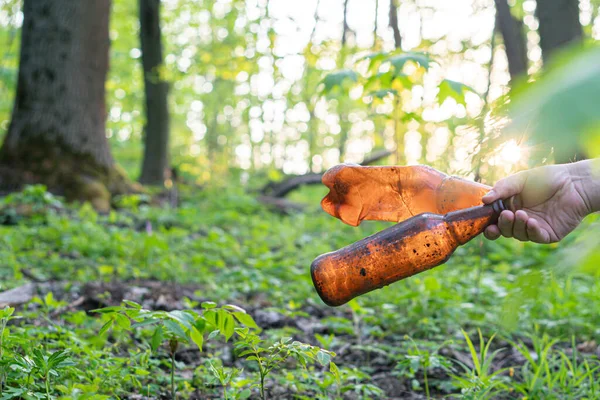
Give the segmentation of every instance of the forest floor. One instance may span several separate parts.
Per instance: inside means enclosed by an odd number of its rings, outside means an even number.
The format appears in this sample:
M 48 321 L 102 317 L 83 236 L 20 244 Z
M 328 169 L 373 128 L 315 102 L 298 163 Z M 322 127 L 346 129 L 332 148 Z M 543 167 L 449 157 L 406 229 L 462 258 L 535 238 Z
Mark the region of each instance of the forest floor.
M 560 246 L 539 246 L 508 240 L 490 242 L 479 238 L 459 249 L 447 264 L 365 296 L 335 309 L 323 304 L 313 288 L 308 266 L 317 255 L 345 246 L 387 226 L 382 223 L 366 223 L 357 228 L 347 226 L 318 210 L 321 189 L 308 189 L 294 195 L 296 200 L 308 202 L 307 212 L 283 216 L 273 212 L 244 191 L 219 187 L 182 188 L 179 207 L 150 205 L 146 196 L 123 197 L 110 215 L 99 215 L 88 206 L 66 205 L 37 186 L 5 199 L 0 211 L 0 274 L 2 281 L 0 304 L 14 303 L 17 309 L 0 311 L 0 369 L 2 398 L 65 398 L 92 399 L 193 398 L 349 399 L 494 398 L 595 398 L 600 396 L 599 325 L 600 293 L 597 250 L 586 247 L 588 233 L 598 229 L 598 219 L 592 218 Z

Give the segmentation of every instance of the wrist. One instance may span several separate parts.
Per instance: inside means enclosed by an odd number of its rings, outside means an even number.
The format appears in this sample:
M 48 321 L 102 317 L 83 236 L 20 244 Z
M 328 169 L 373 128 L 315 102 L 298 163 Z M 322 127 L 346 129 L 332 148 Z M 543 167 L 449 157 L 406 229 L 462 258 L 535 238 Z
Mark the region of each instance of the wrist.
M 566 165 L 574 185 L 575 189 L 583 200 L 586 206 L 588 214 L 600 211 L 600 159 L 590 159 Z

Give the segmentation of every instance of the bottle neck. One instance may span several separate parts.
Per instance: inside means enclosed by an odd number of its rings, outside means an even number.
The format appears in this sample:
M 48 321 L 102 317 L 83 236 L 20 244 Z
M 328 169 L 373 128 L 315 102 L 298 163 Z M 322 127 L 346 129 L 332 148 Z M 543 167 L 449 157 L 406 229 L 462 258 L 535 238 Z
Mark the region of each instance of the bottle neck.
M 453 235 L 459 244 L 463 244 L 484 231 L 486 227 L 497 222 L 500 213 L 507 208 L 502 200 L 498 200 L 493 203 L 488 205 L 483 205 L 469 208 L 449 213 L 444 217 L 444 221 L 448 224 L 452 231 Z
M 448 213 L 445 217 L 446 222 L 460 221 L 468 219 L 476 219 L 488 217 L 492 218 L 491 223 L 495 223 L 501 212 L 507 209 L 507 208 L 503 200 L 497 200 L 491 204 L 472 207 Z
M 508 209 L 505 204 L 504 201 L 505 200 L 499 199 L 492 203 L 491 206 L 493 210 L 496 215 L 495 217 L 496 219 L 495 223 L 501 212 Z

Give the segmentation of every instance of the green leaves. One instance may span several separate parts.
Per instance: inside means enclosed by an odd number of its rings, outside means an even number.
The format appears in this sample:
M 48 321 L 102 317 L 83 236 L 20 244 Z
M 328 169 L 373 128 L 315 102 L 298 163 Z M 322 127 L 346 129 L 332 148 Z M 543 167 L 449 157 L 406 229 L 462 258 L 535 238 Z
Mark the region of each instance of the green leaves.
M 235 322 L 233 316 L 229 312 L 225 310 L 221 310 L 217 311 L 210 310 L 205 312 L 204 316 L 207 322 L 212 325 L 212 327 L 218 330 L 224 337 L 227 342 L 234 332 Z
M 382 64 L 390 63 L 394 70 L 396 75 L 401 74 L 404 67 L 407 63 L 414 63 L 418 66 L 426 70 L 430 68 L 431 64 L 435 62 L 427 53 L 419 52 L 400 52 L 402 53 L 394 52 L 390 53 L 384 52 L 378 52 L 367 55 L 360 60 L 368 60 L 368 71 L 371 73 L 375 73 Z
M 397 55 L 393 56 L 384 60 L 384 62 L 390 62 L 397 72 L 400 73 L 406 64 L 408 62 L 412 62 L 423 68 L 427 71 L 430 67 L 430 64 L 434 61 L 426 53 L 414 52 L 407 52 Z
M 312 363 L 317 362 L 323 366 L 330 365 L 332 375 L 339 380 L 339 371 L 335 365 L 330 361 L 335 354 L 326 350 L 297 341 L 292 341 L 292 337 L 282 338 L 270 345 L 266 345 L 259 336 L 249 331 L 247 327 L 236 331 L 240 339 L 234 346 L 237 356 L 245 358 L 246 360 L 255 362 L 258 370 L 261 394 L 264 394 L 264 385 L 265 379 L 271 372 L 289 359 L 294 359 L 304 368 L 308 368 L 308 363 Z
M 189 341 L 186 332 L 181 326 L 180 324 L 175 321 L 170 320 L 166 320 L 162 322 L 164 323 L 163 324 L 166 329 L 166 333 L 170 334 L 170 336 L 173 336 L 180 341 L 185 342 Z
M 162 325 L 158 325 L 155 329 L 150 342 L 152 351 L 156 351 L 164 340 L 164 333 Z
M 244 312 L 233 312 L 234 317 L 242 324 L 248 327 L 258 329 L 258 327 L 252 317 L 248 314 Z
M 201 304 L 205 310 L 202 315 L 190 310 L 175 310 L 168 312 L 143 310 L 139 304 L 125 300 L 123 306 L 112 306 L 93 311 L 105 315 L 109 318 L 98 332 L 101 336 L 115 326 L 123 330 L 137 329 L 156 324 L 150 340 L 150 346 L 153 351 L 157 350 L 164 340 L 174 340 L 185 343 L 192 342 L 201 350 L 204 343 L 204 333 L 210 332 L 209 339 L 213 339 L 221 334 L 227 342 L 233 335 L 238 323 L 250 328 L 259 329 L 250 315 L 241 308 L 234 305 L 227 305 L 219 309 L 215 302 L 205 302 Z M 131 324 L 132 319 L 135 323 Z
M 444 102 L 446 99 L 451 98 L 455 100 L 459 104 L 465 104 L 465 92 L 471 92 L 477 94 L 475 90 L 469 86 L 455 81 L 445 79 L 439 84 L 438 89 L 439 89 L 437 97 L 440 104 Z
M 358 74 L 351 70 L 342 70 L 327 74 L 322 81 L 322 87 L 321 94 L 330 94 L 336 89 L 341 91 L 345 91 L 352 83 L 356 83 L 358 80 Z
M 381 99 L 382 99 L 389 96 L 394 96 L 398 94 L 397 90 L 393 89 L 380 89 L 382 90 L 377 90 L 373 92 L 370 92 L 370 95 L 376 98 Z

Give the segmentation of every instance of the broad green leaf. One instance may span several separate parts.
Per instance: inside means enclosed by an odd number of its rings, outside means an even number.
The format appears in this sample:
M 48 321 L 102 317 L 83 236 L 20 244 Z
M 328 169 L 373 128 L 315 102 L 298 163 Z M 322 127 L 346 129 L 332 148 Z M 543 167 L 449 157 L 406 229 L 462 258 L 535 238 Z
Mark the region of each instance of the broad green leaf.
M 433 61 L 427 54 L 418 52 L 408 52 L 404 53 L 390 57 L 384 61 L 390 62 L 395 69 L 397 73 L 400 73 L 407 62 L 413 62 L 417 64 L 427 70 L 429 69 L 430 65 Z
M 321 365 L 325 366 L 329 364 L 331 360 L 331 356 L 327 353 L 323 351 L 319 351 L 316 356 L 317 360 Z
M 378 73 L 369 77 L 366 81 L 364 85 L 364 90 L 368 91 L 368 90 L 380 88 L 389 89 L 391 85 L 394 75 L 392 71 L 387 71 L 389 72 L 384 72 Z
M 253 328 L 258 328 L 258 326 L 250 315 L 244 312 L 234 312 L 233 314 L 238 321 L 244 325 Z
M 192 327 L 190 331 L 190 337 L 192 340 L 197 346 L 200 351 L 202 351 L 203 341 L 204 341 L 203 334 L 200 332 L 194 327 Z
M 152 336 L 150 344 L 153 351 L 156 351 L 164 340 L 164 334 L 162 325 L 160 325 L 156 327 Z
M 222 308 L 227 310 L 237 312 L 246 313 L 246 311 L 242 308 L 238 306 L 229 304 L 225 305 Z
M 358 78 L 358 74 L 354 71 L 350 70 L 341 70 L 339 71 L 333 72 L 325 76 L 325 77 L 322 81 L 323 86 L 322 93 L 326 94 L 330 93 L 333 89 L 338 87 L 341 88 L 345 87 L 345 85 L 357 82 Z
M 194 322 L 194 317 L 187 312 L 178 310 L 173 310 L 175 311 L 168 312 L 167 315 L 170 318 L 178 322 L 186 328 L 191 330 L 191 328 L 195 321 Z
M 123 329 L 128 330 L 131 328 L 131 322 L 128 317 L 127 317 L 122 314 L 116 314 L 115 317 L 115 321 L 117 325 Z
M 366 56 L 360 59 L 361 60 L 369 60 L 368 70 L 371 72 L 374 72 L 380 63 L 384 61 L 390 54 L 386 52 L 376 52 L 378 53 L 373 53 Z
M 214 302 L 210 301 L 206 301 L 201 303 L 201 307 L 208 310 L 209 309 L 216 308 L 217 306 L 218 305 Z
M 206 321 L 203 317 L 199 316 L 195 321 L 193 326 L 201 333 L 203 333 L 206 329 Z
M 106 322 L 101 328 L 99 332 L 99 335 L 102 335 L 108 331 L 112 326 L 115 320 L 112 318 Z
M 137 309 L 135 310 L 139 310 L 143 307 L 141 305 L 135 302 L 127 300 L 123 300 L 123 304 L 124 303 L 132 308 Z
M 172 334 L 182 341 L 187 342 L 188 338 L 185 332 L 179 323 L 176 322 L 171 320 L 166 320 L 168 321 L 164 321 L 164 325 L 167 330 Z
M 470 87 L 459 82 L 454 81 L 445 79 L 444 78 L 438 87 L 439 91 L 437 96 L 440 104 L 444 102 L 447 98 L 451 98 L 455 100 L 458 104 L 465 104 L 465 92 L 471 92 L 477 94 L 474 89 Z
M 136 375 L 141 376 L 146 376 L 150 374 L 151 373 L 147 370 L 139 368 L 136 368 L 134 371 Z
M 340 381 L 341 382 L 339 369 L 338 369 L 337 365 L 333 362 L 330 362 L 330 371 L 335 378 L 339 385 Z
M 121 311 L 123 308 L 120 306 L 109 306 L 111 307 L 106 307 L 104 308 L 91 310 L 90 312 L 97 313 L 109 313 Z
M 157 319 L 150 318 L 136 323 L 131 326 L 133 328 L 137 328 L 151 325 L 159 322 L 159 320 Z
M 233 335 L 235 326 L 235 322 L 233 316 L 227 312 L 225 311 L 221 311 L 222 315 L 221 316 L 222 325 L 219 327 L 222 333 L 226 340 L 227 342 L 232 335 Z

